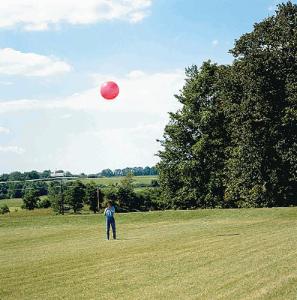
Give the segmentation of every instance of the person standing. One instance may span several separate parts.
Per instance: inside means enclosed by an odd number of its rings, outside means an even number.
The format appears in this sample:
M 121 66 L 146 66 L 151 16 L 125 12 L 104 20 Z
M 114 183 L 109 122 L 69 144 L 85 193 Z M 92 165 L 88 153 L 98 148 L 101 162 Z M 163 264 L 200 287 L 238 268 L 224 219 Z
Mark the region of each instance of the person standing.
M 110 234 L 110 227 L 112 227 L 113 237 L 113 239 L 116 239 L 116 226 L 114 217 L 115 211 L 114 205 L 113 207 L 111 200 L 110 202 L 109 200 L 106 209 L 105 207 L 104 214 L 106 218 L 106 228 L 107 240 L 109 240 Z

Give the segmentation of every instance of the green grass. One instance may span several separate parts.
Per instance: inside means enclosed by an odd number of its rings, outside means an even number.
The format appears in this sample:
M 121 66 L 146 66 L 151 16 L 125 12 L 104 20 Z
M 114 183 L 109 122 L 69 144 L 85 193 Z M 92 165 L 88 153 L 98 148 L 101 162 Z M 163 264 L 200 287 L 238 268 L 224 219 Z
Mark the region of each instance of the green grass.
M 20 198 L 13 198 L 11 199 L 1 199 L 0 201 L 0 205 L 4 204 L 8 204 L 6 205 L 11 209 L 16 209 L 20 208 L 23 203 L 23 200 Z
M 21 207 L 23 203 L 23 202 L 22 198 L 14 198 L 10 199 L 1 199 L 0 202 L 0 207 L 3 204 L 7 204 L 7 205 L 10 209 L 11 210 L 19 210 Z M 39 198 L 44 199 L 42 198 L 47 198 L 47 196 L 42 196 Z
M 109 185 L 114 184 L 119 182 L 125 177 L 111 177 L 109 178 L 106 177 L 102 178 L 89 178 L 79 179 L 84 183 L 90 182 L 92 181 L 98 184 L 107 185 Z M 159 177 L 157 176 L 135 176 L 133 177 L 134 181 L 134 184 L 150 184 L 153 179 L 157 179 Z
M 88 214 L 60 216 L 52 215 L 51 210 L 21 211 L 0 217 L 0 299 L 213 299 L 296 299 L 297 291 L 297 208 L 275 208 L 269 209 L 215 210 L 177 211 L 122 214 L 117 215 L 118 241 L 105 241 L 103 216 Z

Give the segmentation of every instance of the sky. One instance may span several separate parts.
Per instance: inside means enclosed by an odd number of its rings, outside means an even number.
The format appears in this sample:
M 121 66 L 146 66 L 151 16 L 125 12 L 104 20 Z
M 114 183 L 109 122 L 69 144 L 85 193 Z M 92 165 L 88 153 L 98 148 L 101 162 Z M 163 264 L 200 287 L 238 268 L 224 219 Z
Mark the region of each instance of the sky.
M 64 169 L 76 173 L 98 173 L 101 169 L 154 165 L 158 160 L 156 154 L 161 147 L 156 140 L 162 138 L 164 128 L 169 119 L 168 112 L 176 111 L 180 106 L 174 96 L 184 85 L 184 69 L 194 64 L 200 66 L 202 62 L 209 59 L 220 64 L 230 64 L 234 58 L 227 52 L 241 35 L 252 30 L 254 23 L 274 14 L 276 5 L 282 1 L 266 0 L 130 0 L 0 0 L 0 173 L 19 171 Z M 119 84 L 120 94 L 115 101 L 106 101 L 100 95 L 100 84 L 113 79 Z

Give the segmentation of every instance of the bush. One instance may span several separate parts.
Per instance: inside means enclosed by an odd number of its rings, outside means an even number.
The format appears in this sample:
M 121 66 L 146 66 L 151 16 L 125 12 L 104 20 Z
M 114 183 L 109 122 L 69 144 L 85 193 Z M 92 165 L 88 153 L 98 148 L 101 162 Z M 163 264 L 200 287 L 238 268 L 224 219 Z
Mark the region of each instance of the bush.
M 151 181 L 151 186 L 154 187 L 159 187 L 160 186 L 158 180 L 154 179 L 152 180 Z
M 42 198 L 37 202 L 37 207 L 40 208 L 47 208 L 51 207 L 51 201 L 46 197 Z
M 10 212 L 9 208 L 7 204 L 4 204 L 0 206 L 0 213 L 2 214 L 9 213 Z
M 140 204 L 140 209 L 144 211 L 147 210 L 154 210 L 165 209 L 164 204 L 161 199 L 161 190 L 158 188 L 147 188 L 137 192 L 136 195 Z
M 37 208 L 37 202 L 40 201 L 38 194 L 36 190 L 26 190 L 25 194 L 24 195 L 23 199 L 24 205 L 23 203 L 22 208 L 23 208 L 30 210 L 34 210 L 32 209 Z

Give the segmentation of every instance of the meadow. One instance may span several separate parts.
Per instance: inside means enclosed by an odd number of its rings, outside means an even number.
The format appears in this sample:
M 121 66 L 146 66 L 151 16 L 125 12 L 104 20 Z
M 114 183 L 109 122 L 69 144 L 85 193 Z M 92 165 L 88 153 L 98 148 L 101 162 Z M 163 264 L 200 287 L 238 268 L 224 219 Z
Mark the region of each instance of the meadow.
M 84 213 L 77 215 L 54 215 L 49 208 L 30 211 L 13 211 L 7 215 L 0 216 L 0 299 L 287 299 L 296 299 L 297 291 L 297 208 L 273 208 L 269 209 L 248 209 L 175 211 L 117 214 L 118 240 L 106 241 L 103 215 Z
M 94 182 L 97 184 L 102 185 L 109 185 L 118 183 L 125 177 L 121 176 L 123 177 L 112 177 L 92 178 L 80 178 L 79 180 L 83 182 L 83 183 Z M 152 180 L 154 180 L 158 179 L 158 176 L 134 176 L 133 178 L 134 182 L 133 182 L 136 186 L 140 184 L 149 185 L 150 185 Z
M 112 177 L 90 178 L 80 178 L 76 179 L 79 180 L 85 184 L 89 183 L 94 182 L 99 186 L 103 186 L 103 190 L 106 187 L 113 185 L 118 183 L 126 177 L 120 176 L 122 177 Z M 145 188 L 150 188 L 152 180 L 157 180 L 159 176 L 150 175 L 152 176 L 134 176 L 133 179 L 133 184 L 135 191 L 140 191 L 144 189 Z M 19 210 L 23 204 L 23 200 L 20 198 L 13 198 L 11 199 L 0 199 L 0 206 L 5 204 L 9 207 L 11 211 L 14 210 Z M 66 180 L 65 178 L 64 182 L 69 181 L 74 181 L 72 180 Z M 42 196 L 40 198 L 45 198 L 48 196 Z

